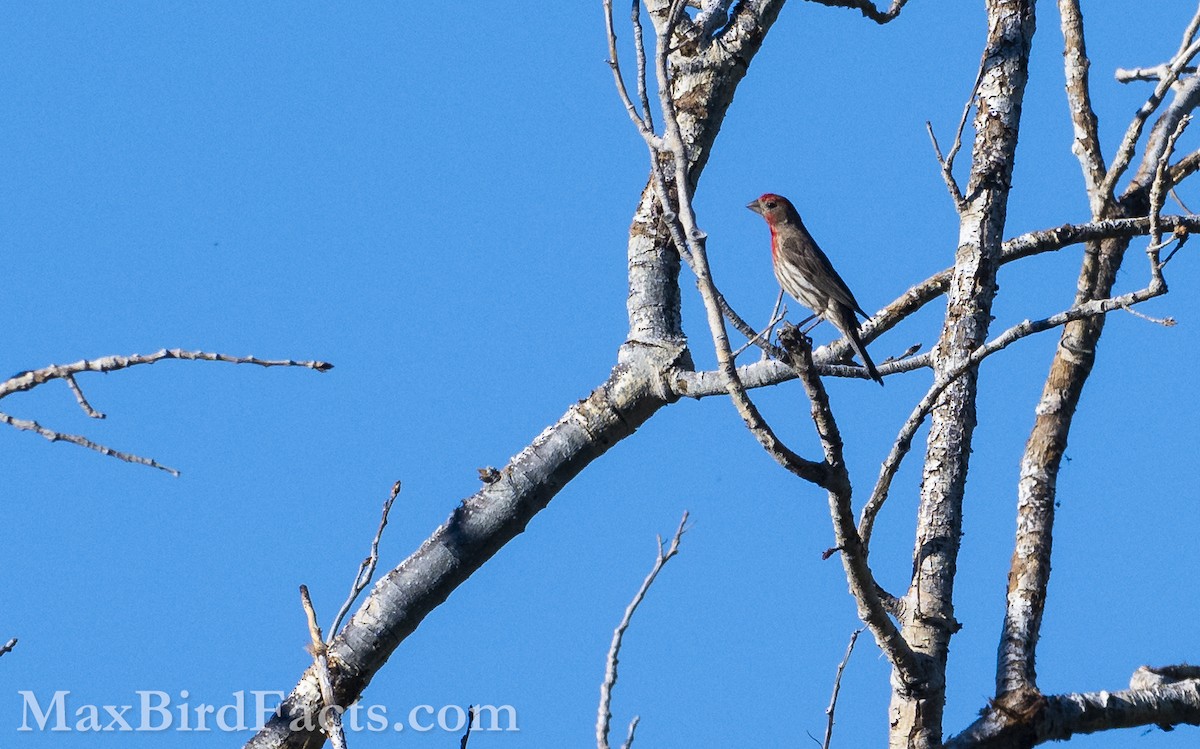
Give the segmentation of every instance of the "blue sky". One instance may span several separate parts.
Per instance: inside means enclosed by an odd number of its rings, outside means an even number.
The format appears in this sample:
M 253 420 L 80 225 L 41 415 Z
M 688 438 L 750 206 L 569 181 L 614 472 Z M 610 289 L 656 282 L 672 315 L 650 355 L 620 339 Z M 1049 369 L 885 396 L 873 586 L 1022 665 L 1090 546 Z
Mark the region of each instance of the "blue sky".
M 237 690 L 289 690 L 308 661 L 297 586 L 307 584 L 326 623 L 344 598 L 393 481 L 405 481 L 382 547 L 382 568 L 399 563 L 479 484 L 475 468 L 500 465 L 607 376 L 625 332 L 625 239 L 647 158 L 611 86 L 599 2 L 551 4 L 518 14 L 496 2 L 435 16 L 390 3 L 7 4 L 1 9 L 0 222 L 6 267 L 0 371 L 174 347 L 333 361 L 331 373 L 172 362 L 79 381 L 106 421 L 87 420 L 61 382 L 6 400 L 4 410 L 181 468 L 180 479 L 9 429 L 0 430 L 5 520 L 0 535 L 0 638 L 20 637 L 18 649 L 0 659 L 0 742 L 7 746 L 238 746 L 248 733 L 63 734 L 19 733 L 22 691 L 70 690 L 77 703 L 126 704 L 148 689 L 220 706 Z M 615 725 L 641 714 L 638 746 L 799 746 L 821 732 L 834 670 L 856 621 L 838 561 L 819 559 L 832 537 L 823 495 L 774 466 L 725 400 L 672 405 L 574 480 L 517 540 L 457 591 L 395 654 L 364 697 L 400 716 L 416 705 L 511 704 L 519 711 L 520 734 L 479 734 L 471 746 L 587 746 L 610 633 L 653 559 L 655 534 L 670 534 L 687 508 L 695 525 L 638 615 L 623 652 Z M 984 35 L 982 3 L 921 2 L 882 29 L 851 12 L 797 2 L 787 6 L 737 94 L 695 198 L 718 285 L 744 315 L 764 319 L 775 296 L 764 226 L 743 205 L 766 190 L 790 196 L 864 307 L 872 311 L 952 261 L 958 225 L 923 130 L 927 118 L 947 143 L 973 80 Z M 1046 692 L 1122 689 L 1136 666 L 1197 659 L 1196 407 L 1187 367 L 1197 346 L 1197 267 L 1190 245 L 1167 268 L 1172 293 L 1144 310 L 1180 320 L 1171 330 L 1125 315 L 1113 315 L 1068 448 L 1038 677 Z M 1011 542 L 1017 465 L 1056 336 L 1023 341 L 985 366 L 959 580 L 946 729 L 965 727 L 990 694 Z M 1065 108 L 1057 14 L 1042 2 L 1007 235 L 1087 219 Z M 1195 5 L 1177 0 L 1124 9 L 1088 2 L 1089 53 L 1107 155 L 1150 88 L 1115 84 L 1114 68 L 1157 64 L 1171 55 Z M 856 488 L 865 493 L 896 431 L 930 381 L 924 371 L 870 383 L 829 382 Z M 1069 306 L 1080 252 L 1075 248 L 1002 270 L 995 329 Z M 888 669 L 865 637 L 845 674 L 836 743 L 871 746 L 884 740 Z M 874 533 L 874 566 L 886 585 L 900 589 L 909 573 L 919 455 L 913 454 Z M 753 394 L 797 449 L 816 450 L 803 393 L 795 384 Z M 937 337 L 938 304 L 871 345 L 876 361 Z M 351 747 L 454 745 L 437 731 L 352 735 Z M 688 280 L 684 313 L 698 363 L 713 362 L 699 303 Z M 1149 732 L 1147 747 L 1194 746 L 1195 731 Z M 1146 272 L 1136 243 L 1119 288 L 1138 288 Z M 1137 731 L 1076 740 L 1079 747 L 1124 747 Z

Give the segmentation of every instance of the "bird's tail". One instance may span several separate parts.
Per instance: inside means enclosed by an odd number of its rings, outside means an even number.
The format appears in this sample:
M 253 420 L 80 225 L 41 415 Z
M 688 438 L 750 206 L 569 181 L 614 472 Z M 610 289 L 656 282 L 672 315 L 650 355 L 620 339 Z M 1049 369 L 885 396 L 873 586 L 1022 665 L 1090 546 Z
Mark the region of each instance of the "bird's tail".
M 884 383 L 872 360 L 868 354 L 866 348 L 861 339 L 858 326 L 857 321 L 852 318 L 851 320 L 852 324 L 847 327 L 846 333 L 851 345 L 855 352 L 862 361 L 868 376 L 882 386 Z

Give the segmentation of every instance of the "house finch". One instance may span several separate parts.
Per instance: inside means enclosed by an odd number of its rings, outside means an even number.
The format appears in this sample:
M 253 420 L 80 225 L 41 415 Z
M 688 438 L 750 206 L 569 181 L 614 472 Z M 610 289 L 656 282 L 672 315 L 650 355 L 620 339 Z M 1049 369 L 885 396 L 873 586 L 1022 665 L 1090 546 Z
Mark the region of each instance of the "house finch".
M 804 225 L 797 211 L 787 199 L 768 192 L 746 206 L 761 215 L 770 227 L 773 266 L 776 277 L 783 290 L 813 311 L 814 315 L 830 322 L 848 339 L 853 349 L 861 359 L 869 376 L 882 385 L 883 381 L 861 340 L 859 323 L 855 313 L 868 317 Z

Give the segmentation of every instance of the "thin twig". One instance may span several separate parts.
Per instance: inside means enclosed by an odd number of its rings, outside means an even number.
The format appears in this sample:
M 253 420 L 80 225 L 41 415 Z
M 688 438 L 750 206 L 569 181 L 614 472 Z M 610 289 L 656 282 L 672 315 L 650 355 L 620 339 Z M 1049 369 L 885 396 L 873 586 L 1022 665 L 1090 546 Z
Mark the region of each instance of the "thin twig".
M 1135 115 L 1128 128 L 1112 164 L 1101 187 L 1103 195 L 1111 195 L 1117 181 L 1124 173 L 1132 161 L 1136 147 L 1149 116 L 1158 108 L 1166 94 L 1190 61 L 1200 50 L 1200 42 L 1194 41 L 1178 52 L 1162 75 L 1157 85 L 1151 95 Z M 1200 23 L 1200 10 L 1198 10 L 1189 25 Z
M 752 345 L 757 345 L 762 341 L 768 341 L 776 325 L 783 320 L 786 314 L 786 307 L 782 304 L 783 298 L 782 288 L 776 299 L 767 327 L 756 333 L 744 344 L 731 354 L 735 361 L 737 357 Z M 770 356 L 769 349 L 763 348 L 763 357 Z
M 1198 30 L 1200 30 L 1200 10 L 1193 17 L 1184 31 L 1179 48 L 1177 49 L 1176 56 L 1177 57 L 1185 53 L 1186 49 L 1192 44 L 1195 39 Z
M 951 167 L 943 155 L 930 121 L 926 121 L 926 127 L 944 181 L 955 205 L 956 210 L 961 211 L 965 204 L 965 200 L 953 174 Z
M 67 374 L 63 378 L 76 398 L 77 402 L 88 417 L 96 419 L 106 419 L 106 414 L 96 411 L 87 400 L 77 383 L 73 375 Z
M 612 715 L 611 710 L 612 692 L 618 677 L 618 658 L 623 639 L 634 614 L 651 586 L 667 562 L 678 553 L 682 537 L 687 528 L 689 513 L 685 511 L 669 547 L 664 548 L 661 536 L 657 537 L 658 549 L 656 561 L 627 608 L 614 633 L 606 661 L 605 677 L 601 687 L 601 694 L 597 715 L 596 736 L 598 749 L 609 749 L 608 739 Z M 630 745 L 637 723 L 637 718 L 631 724 L 626 745 Z
M 380 522 L 370 547 L 369 555 L 361 562 L 349 595 L 343 604 L 328 632 L 330 645 L 340 629 L 340 625 L 359 595 L 370 583 L 375 572 L 378 561 L 378 550 L 382 535 L 387 524 L 390 511 L 393 504 L 401 490 L 402 481 L 395 481 L 389 496 L 383 506 Z
M 1176 245 L 1159 264 L 1160 269 L 1164 268 L 1171 260 L 1175 255 L 1186 243 L 1190 235 L 1185 231 L 1177 231 L 1172 234 L 1172 241 L 1176 242 Z
M 934 144 L 934 155 L 937 159 L 937 165 L 942 171 L 942 181 L 946 182 L 946 187 L 950 192 L 950 199 L 954 200 L 954 210 L 961 211 L 966 202 L 959 187 L 959 182 L 954 179 L 954 173 L 942 155 L 942 148 L 937 143 L 937 137 L 934 133 L 934 125 L 929 120 L 925 120 L 925 131 L 929 133 L 930 143 Z
M 824 740 L 822 744 L 822 749 L 829 749 L 833 733 L 835 711 L 840 689 L 841 678 L 853 651 L 857 639 L 864 630 L 861 628 L 854 631 L 851 636 L 844 656 L 837 669 L 830 702 L 826 710 L 827 722 Z
M 980 63 L 971 93 L 964 105 L 956 131 L 954 140 L 946 158 L 949 169 L 953 167 L 954 160 L 962 145 L 962 137 L 971 108 L 976 105 L 976 99 L 983 79 L 986 59 L 981 57 Z
M 302 367 L 324 372 L 333 368 L 332 364 L 320 361 L 268 360 L 251 356 L 239 357 L 212 352 L 177 349 L 163 349 L 151 354 L 116 355 L 62 365 L 52 365 L 39 369 L 22 372 L 0 383 L 0 398 L 19 392 L 27 391 L 53 379 L 60 379 L 83 372 L 96 372 L 105 373 L 166 360 L 210 361 L 237 364 L 251 364 L 264 367 Z
M 944 159 L 930 122 L 926 120 L 926 127 L 934 149 L 942 174 L 957 211 L 961 213 L 966 202 L 953 174 L 953 165 L 957 154 L 962 146 L 962 137 L 970 111 L 974 105 L 983 76 L 984 68 L 984 61 L 981 57 L 979 69 L 970 94 L 965 104 L 955 133 L 955 137 L 950 149 Z
M 332 368 L 332 364 L 320 361 L 268 360 L 251 356 L 237 357 L 219 353 L 176 349 L 164 349 L 151 354 L 117 355 L 59 365 L 54 365 L 19 373 L 0 383 L 0 399 L 19 392 L 25 392 L 52 380 L 61 379 L 65 381 L 83 410 L 92 418 L 104 419 L 105 415 L 93 409 L 75 380 L 75 375 L 85 372 L 105 373 L 166 360 L 211 361 L 238 364 L 252 364 L 264 367 L 302 367 L 324 372 Z M 21 430 L 34 432 L 48 440 L 68 442 L 128 462 L 156 468 L 178 477 L 179 472 L 152 459 L 120 451 L 94 442 L 82 436 L 49 429 L 31 420 L 26 420 L 0 413 L 0 421 Z
M 1179 138 L 1190 122 L 1193 115 L 1188 114 L 1181 117 L 1173 130 L 1168 137 L 1162 152 L 1159 157 L 1149 195 L 1150 203 L 1150 246 L 1147 252 L 1150 259 L 1152 274 L 1161 274 L 1161 266 L 1158 260 L 1158 253 L 1162 244 L 1161 211 L 1166 198 L 1166 192 L 1174 186 L 1167 183 L 1169 162 Z
M 62 441 L 89 449 L 106 456 L 115 458 L 126 462 L 143 465 L 161 470 L 177 477 L 181 474 L 178 470 L 160 463 L 156 460 L 116 450 L 89 440 L 83 436 L 51 430 L 34 421 L 17 418 L 0 411 L 0 423 L 4 423 L 20 430 L 33 432 L 52 442 Z
M 604 0 L 603 5 L 604 9 L 609 51 L 608 64 L 612 71 L 619 96 L 631 120 L 648 144 L 657 142 L 661 145 L 653 130 L 653 125 L 649 118 L 649 109 L 647 105 L 645 115 L 640 115 L 629 95 L 620 69 L 616 33 L 613 19 L 612 0 Z M 644 92 L 644 68 L 643 55 L 639 53 L 639 93 Z M 640 48 L 640 25 L 636 25 L 637 39 Z
M 784 303 L 784 290 L 781 288 L 776 298 L 771 315 L 771 320 L 778 322 L 783 320 L 787 313 L 787 307 Z M 762 339 L 769 343 L 771 333 L 769 327 L 767 335 Z M 764 348 L 763 353 L 764 358 L 770 355 L 770 351 Z M 772 327 L 776 323 L 772 323 Z
M 468 720 L 466 729 L 460 741 L 460 749 L 467 749 L 476 714 L 476 709 L 474 705 L 469 705 L 467 713 Z
M 631 6 L 631 23 L 634 33 L 636 55 L 637 85 L 640 103 L 642 107 L 642 117 L 648 130 L 653 133 L 655 129 L 647 88 L 646 65 L 646 56 L 643 29 L 641 21 L 641 10 L 639 0 L 632 0 Z
M 336 704 L 334 695 L 326 645 L 323 639 L 315 610 L 312 604 L 306 585 L 300 585 L 300 591 L 303 607 L 306 615 L 310 637 L 310 651 L 313 656 L 315 669 L 322 697 L 323 707 L 319 714 L 319 723 L 329 737 L 335 749 L 346 749 L 346 742 L 341 721 L 342 707 Z
M 1172 317 L 1157 318 L 1144 314 L 1129 306 L 1125 305 L 1122 309 L 1134 316 L 1149 322 L 1166 327 L 1174 327 L 1178 322 Z
M 18 638 L 12 638 L 2 646 L 0 646 L 0 657 L 12 651 L 18 642 Z
M 1178 194 L 1173 186 L 1169 191 L 1169 195 L 1173 198 L 1186 213 L 1191 213 L 1190 208 L 1186 205 L 1182 199 Z
M 622 745 L 622 749 L 631 749 L 635 738 L 636 729 L 640 721 L 640 716 L 633 716 L 627 729 L 627 736 L 625 741 Z

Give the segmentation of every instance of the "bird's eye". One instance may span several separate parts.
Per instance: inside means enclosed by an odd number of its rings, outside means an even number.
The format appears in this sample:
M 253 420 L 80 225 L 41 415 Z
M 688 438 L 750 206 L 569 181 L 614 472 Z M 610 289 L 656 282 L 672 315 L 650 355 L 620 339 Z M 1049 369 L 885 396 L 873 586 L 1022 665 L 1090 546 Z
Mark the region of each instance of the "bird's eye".
M 777 203 L 774 201 L 769 201 L 766 205 L 768 209 L 773 209 L 777 207 Z

